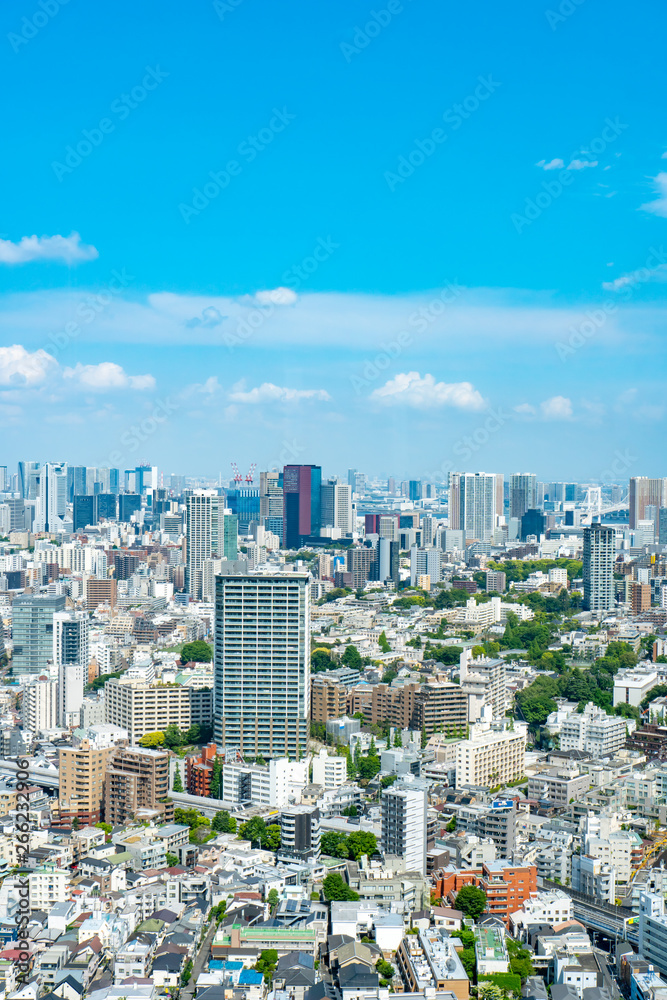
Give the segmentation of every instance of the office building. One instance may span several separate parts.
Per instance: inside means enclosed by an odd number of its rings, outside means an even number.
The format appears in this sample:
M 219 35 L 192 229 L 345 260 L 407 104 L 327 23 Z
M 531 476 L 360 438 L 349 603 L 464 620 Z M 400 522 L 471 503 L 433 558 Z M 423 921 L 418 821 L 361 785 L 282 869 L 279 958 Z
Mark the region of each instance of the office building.
M 417 585 L 418 578 L 421 576 L 429 576 L 431 585 L 441 582 L 441 550 L 432 546 L 421 548 L 414 546 L 410 549 L 410 583 L 413 587 Z
M 398 589 L 399 579 L 400 551 L 399 542 L 386 537 L 380 537 L 378 540 L 377 550 L 378 566 L 378 578 L 381 583 L 392 583 Z
M 503 513 L 504 502 L 503 497 L 503 477 L 499 474 L 471 473 L 450 473 L 449 528 L 464 531 L 467 539 L 474 539 L 480 541 L 489 541 L 492 537 L 497 517 Z
M 344 484 L 333 479 L 321 485 L 321 528 L 330 527 L 339 528 L 342 536 L 350 536 L 353 531 L 352 489 L 348 484 Z
M 525 473 L 510 475 L 509 484 L 509 518 L 520 518 L 529 510 L 537 508 L 537 478 L 535 474 Z
M 57 681 L 44 676 L 38 676 L 24 688 L 22 707 L 22 716 L 24 727 L 36 735 L 55 728 L 57 724 Z
M 521 540 L 524 541 L 533 536 L 539 540 L 544 535 L 546 527 L 546 517 L 539 509 L 528 509 L 521 517 Z
M 97 524 L 97 519 L 95 515 L 95 497 L 91 495 L 75 495 L 73 498 L 73 533 L 85 530 L 86 526 L 91 526 Z
M 47 665 L 53 658 L 54 618 L 55 613 L 64 611 L 66 600 L 64 596 L 21 595 L 15 598 L 12 606 L 13 660 L 13 670 L 15 674 L 40 673 L 47 671 Z
M 396 783 L 382 791 L 381 801 L 382 817 L 382 828 L 381 842 L 383 854 L 404 858 L 406 871 L 426 874 L 427 810 L 427 797 L 424 788 Z
M 123 493 L 118 495 L 118 518 L 121 523 L 129 523 L 133 514 L 141 510 L 141 496 L 136 493 Z
M 399 519 L 394 515 L 380 515 L 378 521 L 378 532 L 381 538 L 385 538 L 392 541 L 399 542 Z
M 250 755 L 298 757 L 306 752 L 308 730 L 310 637 L 309 618 L 309 580 L 306 574 L 251 576 L 224 574 L 216 578 L 215 633 L 215 739 L 218 744 Z
M 408 499 L 413 502 L 421 499 L 422 495 L 421 481 L 409 481 L 408 486 Z
M 79 747 L 61 747 L 59 751 L 59 816 L 61 825 L 71 825 L 72 821 L 76 818 L 81 826 L 91 826 L 102 820 L 104 796 L 104 780 L 107 761 L 115 751 L 115 747 L 96 749 L 91 747 L 87 740 L 83 740 Z
M 646 506 L 654 506 L 659 509 L 660 507 L 667 506 L 667 478 L 652 478 L 641 476 L 629 478 L 629 525 L 631 529 L 637 528 L 640 521 L 646 520 Z
M 67 471 L 67 498 L 69 502 L 73 502 L 75 496 L 82 496 L 88 494 L 87 483 L 87 471 L 86 467 L 74 466 L 68 466 Z M 92 481 L 90 492 L 92 495 Z
M 288 549 L 298 549 L 305 538 L 319 536 L 321 528 L 321 467 L 312 465 L 287 465 L 283 471 L 283 546 Z
M 492 787 L 513 781 L 523 776 L 526 741 L 525 730 L 518 731 L 494 728 L 477 733 L 474 728 L 470 738 L 458 744 L 456 750 L 456 788 L 466 785 Z
M 212 692 L 206 689 L 180 685 L 169 686 L 149 684 L 142 680 L 123 677 L 109 679 L 104 686 L 105 708 L 105 721 L 127 730 L 130 742 L 135 745 L 147 732 L 163 731 L 168 725 L 175 725 L 184 732 L 195 724 L 210 726 L 213 714 Z
M 158 472 L 157 467 L 146 465 L 140 465 L 133 469 L 125 470 L 124 477 L 125 492 L 128 494 L 138 494 L 140 497 L 145 496 L 152 490 L 158 488 Z
M 19 492 L 22 498 L 32 500 L 36 499 L 38 495 L 39 481 L 39 474 L 40 462 L 27 462 L 19 461 L 18 466 Z
M 225 490 L 225 506 L 237 519 L 239 534 L 246 536 L 249 532 L 249 526 L 252 521 L 260 522 L 261 501 L 259 488 L 249 486 Z
M 94 506 L 95 524 L 102 520 L 117 520 L 117 497 L 114 493 L 108 492 L 101 492 L 94 495 Z
M 280 855 L 302 861 L 312 859 L 317 860 L 320 855 L 320 814 L 318 808 L 304 805 L 296 805 L 281 810 L 280 817 L 281 839 Z
M 609 611 L 614 605 L 614 580 L 613 576 L 615 559 L 615 528 L 596 523 L 584 529 L 583 550 L 583 578 L 584 596 L 583 605 L 585 610 L 594 611 Z
M 58 725 L 67 728 L 79 726 L 80 720 L 80 710 L 85 686 L 88 681 L 88 665 L 89 661 L 88 642 L 88 612 L 65 611 L 53 614 L 53 662 L 58 671 Z
M 116 748 L 107 760 L 104 787 L 104 821 L 114 826 L 120 825 L 137 816 L 137 810 L 143 810 L 162 814 L 160 819 L 173 820 L 173 803 L 165 803 L 169 792 L 169 753 L 133 746 Z
M 63 530 L 63 519 L 66 513 L 67 497 L 67 466 L 63 464 L 48 463 L 39 469 L 38 478 L 38 489 L 34 528 L 36 532 L 56 533 Z

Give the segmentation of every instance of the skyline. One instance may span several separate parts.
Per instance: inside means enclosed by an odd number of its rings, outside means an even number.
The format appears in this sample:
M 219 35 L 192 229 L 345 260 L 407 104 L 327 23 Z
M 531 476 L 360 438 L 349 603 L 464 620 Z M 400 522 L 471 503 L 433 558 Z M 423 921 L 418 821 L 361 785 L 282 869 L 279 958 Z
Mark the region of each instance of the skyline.
M 0 73 L 18 96 L 5 115 L 8 152 L 0 167 L 7 199 L 0 235 L 0 419 L 7 430 L 0 460 L 9 464 L 28 457 L 103 466 L 148 461 L 169 472 L 215 477 L 234 460 L 264 468 L 311 461 L 341 473 L 353 465 L 374 476 L 430 479 L 438 472 L 531 467 L 541 479 L 597 481 L 624 455 L 618 479 L 657 474 L 665 421 L 663 348 L 667 267 L 667 139 L 655 107 L 665 73 L 659 53 L 660 30 L 647 36 L 642 18 L 613 2 L 604 23 L 593 4 L 582 4 L 566 17 L 556 7 L 505 12 L 477 2 L 474 34 L 469 13 L 406 1 L 372 7 L 345 0 L 332 9 L 278 11 L 265 0 L 201 3 L 185 14 L 175 5 L 118 6 L 114 15 L 56 3 L 56 11 L 41 28 L 16 1 L 0 11 L 6 50 Z M 640 64 L 626 60 L 627 46 L 640 40 L 647 56 Z M 652 3 L 654 21 L 664 23 L 664 10 Z

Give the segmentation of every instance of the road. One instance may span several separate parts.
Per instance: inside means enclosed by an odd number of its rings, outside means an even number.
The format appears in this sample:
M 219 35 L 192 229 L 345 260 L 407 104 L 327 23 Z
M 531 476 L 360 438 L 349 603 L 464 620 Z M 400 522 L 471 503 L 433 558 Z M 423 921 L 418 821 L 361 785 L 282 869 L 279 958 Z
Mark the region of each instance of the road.
M 193 968 L 189 984 L 181 989 L 180 1000 L 184 1000 L 194 995 L 196 980 L 201 973 L 209 957 L 210 949 L 212 941 L 217 929 L 217 921 L 214 916 L 212 920 L 211 925 L 200 947 L 193 964 Z

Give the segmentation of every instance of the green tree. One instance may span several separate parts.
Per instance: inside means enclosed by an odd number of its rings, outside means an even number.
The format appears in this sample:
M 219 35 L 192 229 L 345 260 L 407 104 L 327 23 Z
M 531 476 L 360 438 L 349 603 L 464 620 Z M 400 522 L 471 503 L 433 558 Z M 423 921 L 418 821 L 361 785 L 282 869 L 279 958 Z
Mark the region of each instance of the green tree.
M 223 761 L 222 757 L 216 757 L 212 766 L 209 788 L 209 797 L 218 798 L 222 798 L 222 787 L 223 765 Z
M 103 830 L 107 835 L 111 835 L 113 829 L 111 825 L 107 823 L 103 822 L 99 822 L 93 825 L 97 828 Z
M 182 663 L 194 662 L 207 663 L 211 661 L 213 657 L 213 651 L 212 646 L 202 640 L 198 640 L 184 644 L 181 651 L 180 658 Z
M 384 987 L 388 986 L 395 974 L 395 968 L 391 963 L 381 958 L 376 965 L 376 970 L 380 978 L 380 985 Z
M 211 825 L 212 831 L 219 833 L 232 833 L 236 831 L 236 820 L 232 818 L 227 810 L 222 810 L 215 813 Z
M 472 918 L 476 920 L 486 909 L 487 903 L 487 898 L 485 893 L 477 887 L 472 885 L 466 885 L 461 888 L 457 894 L 454 904 L 455 908 L 462 911 L 465 916 Z
M 161 731 L 147 733 L 139 739 L 139 745 L 146 748 L 154 748 L 163 746 L 165 742 L 165 734 Z
M 172 853 L 168 852 L 166 854 L 166 862 L 168 867 L 173 867 L 179 865 L 179 860 L 178 856 Z
M 184 737 L 177 725 L 173 724 L 168 725 L 164 731 L 164 744 L 170 749 L 175 750 L 184 745 L 185 741 Z
M 281 827 L 277 824 L 270 824 L 266 826 L 266 839 L 263 843 L 263 845 L 267 850 L 278 851 L 281 845 Z
M 315 673 L 331 669 L 332 665 L 330 648 L 326 647 L 316 647 L 311 654 L 311 672 Z
M 266 949 L 261 951 L 259 958 L 254 967 L 255 970 L 262 973 L 266 983 L 270 983 L 276 968 L 278 960 L 278 954 L 276 949 Z
M 363 664 L 361 655 L 355 645 L 348 645 L 341 659 L 341 663 L 351 669 L 355 669 L 361 671 L 363 668 Z
M 323 889 L 326 900 L 345 901 L 352 901 L 359 900 L 359 894 L 352 890 L 339 873 L 334 872 L 327 875 L 323 882 Z
M 322 854 L 337 858 L 348 858 L 349 852 L 347 838 L 344 834 L 333 831 L 329 831 L 321 836 L 321 840 L 320 845 Z
M 177 793 L 184 793 L 184 788 L 180 770 L 177 766 L 174 773 L 173 787 L 173 791 Z
M 352 860 L 357 860 L 363 855 L 368 855 L 370 858 L 377 850 L 377 840 L 375 835 L 366 831 L 355 831 L 348 836 L 347 841 L 349 856 Z
M 267 901 L 270 908 L 271 913 L 274 913 L 278 906 L 280 901 L 279 894 L 276 888 L 272 888 L 269 892 L 267 896 Z
M 239 838 L 245 840 L 250 840 L 253 846 L 265 847 L 267 836 L 267 826 L 264 820 L 260 817 L 256 816 L 242 824 L 239 828 L 238 833 Z
M 395 732 L 394 739 L 394 747 L 402 750 L 402 735 L 401 730 L 397 728 Z
M 380 635 L 378 639 L 378 643 L 382 652 L 387 653 L 391 651 L 391 646 L 387 638 L 384 629 Z
M 468 947 L 459 952 L 459 957 L 462 963 L 468 978 L 473 981 L 476 969 L 476 957 L 474 947 Z
M 192 960 L 188 960 L 182 971 L 180 979 L 181 986 L 184 987 L 189 983 L 192 974 L 193 968 L 193 964 Z

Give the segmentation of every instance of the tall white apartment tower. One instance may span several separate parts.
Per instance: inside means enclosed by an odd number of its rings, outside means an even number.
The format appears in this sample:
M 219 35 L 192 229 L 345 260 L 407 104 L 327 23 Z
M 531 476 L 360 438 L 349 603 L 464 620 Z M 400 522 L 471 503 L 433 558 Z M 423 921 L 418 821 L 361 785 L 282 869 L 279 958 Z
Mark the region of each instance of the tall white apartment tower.
M 583 550 L 583 563 L 584 609 L 592 611 L 607 611 L 614 606 L 614 581 L 613 576 L 615 557 L 615 528 L 596 523 L 584 529 Z
M 216 577 L 215 631 L 215 673 L 214 732 L 217 745 L 255 756 L 300 758 L 306 753 L 309 715 L 309 588 L 307 574 L 289 574 L 276 575 L 245 575 L 223 574 Z
M 47 463 L 39 469 L 38 475 L 37 500 L 34 528 L 35 532 L 57 532 L 62 530 L 62 519 L 66 513 L 67 495 L 67 468 L 66 464 Z
M 487 541 L 491 539 L 496 525 L 496 518 L 503 512 L 503 478 L 501 474 L 472 473 L 450 473 L 449 528 L 465 531 L 466 538 Z
M 57 724 L 67 728 L 79 725 L 81 704 L 88 677 L 89 649 L 88 621 L 86 612 L 58 612 L 53 615 L 53 660 L 58 672 Z
M 219 526 L 224 514 L 224 498 L 212 490 L 195 490 L 186 500 L 187 559 L 186 564 L 188 590 L 195 600 L 201 600 L 203 595 L 203 575 L 204 561 L 221 555 L 218 550 L 219 538 Z
M 24 690 L 22 706 L 22 717 L 24 726 L 35 734 L 56 728 L 57 722 L 57 680 L 44 676 L 38 676 Z
M 425 790 L 396 783 L 382 792 L 382 825 L 381 843 L 383 853 L 403 857 L 406 863 L 406 871 L 426 872 L 427 818 L 427 800 Z
M 343 535 L 351 535 L 353 530 L 352 487 L 346 483 L 342 483 L 335 480 L 331 480 L 321 485 L 321 523 L 323 527 L 329 526 L 340 529 Z

